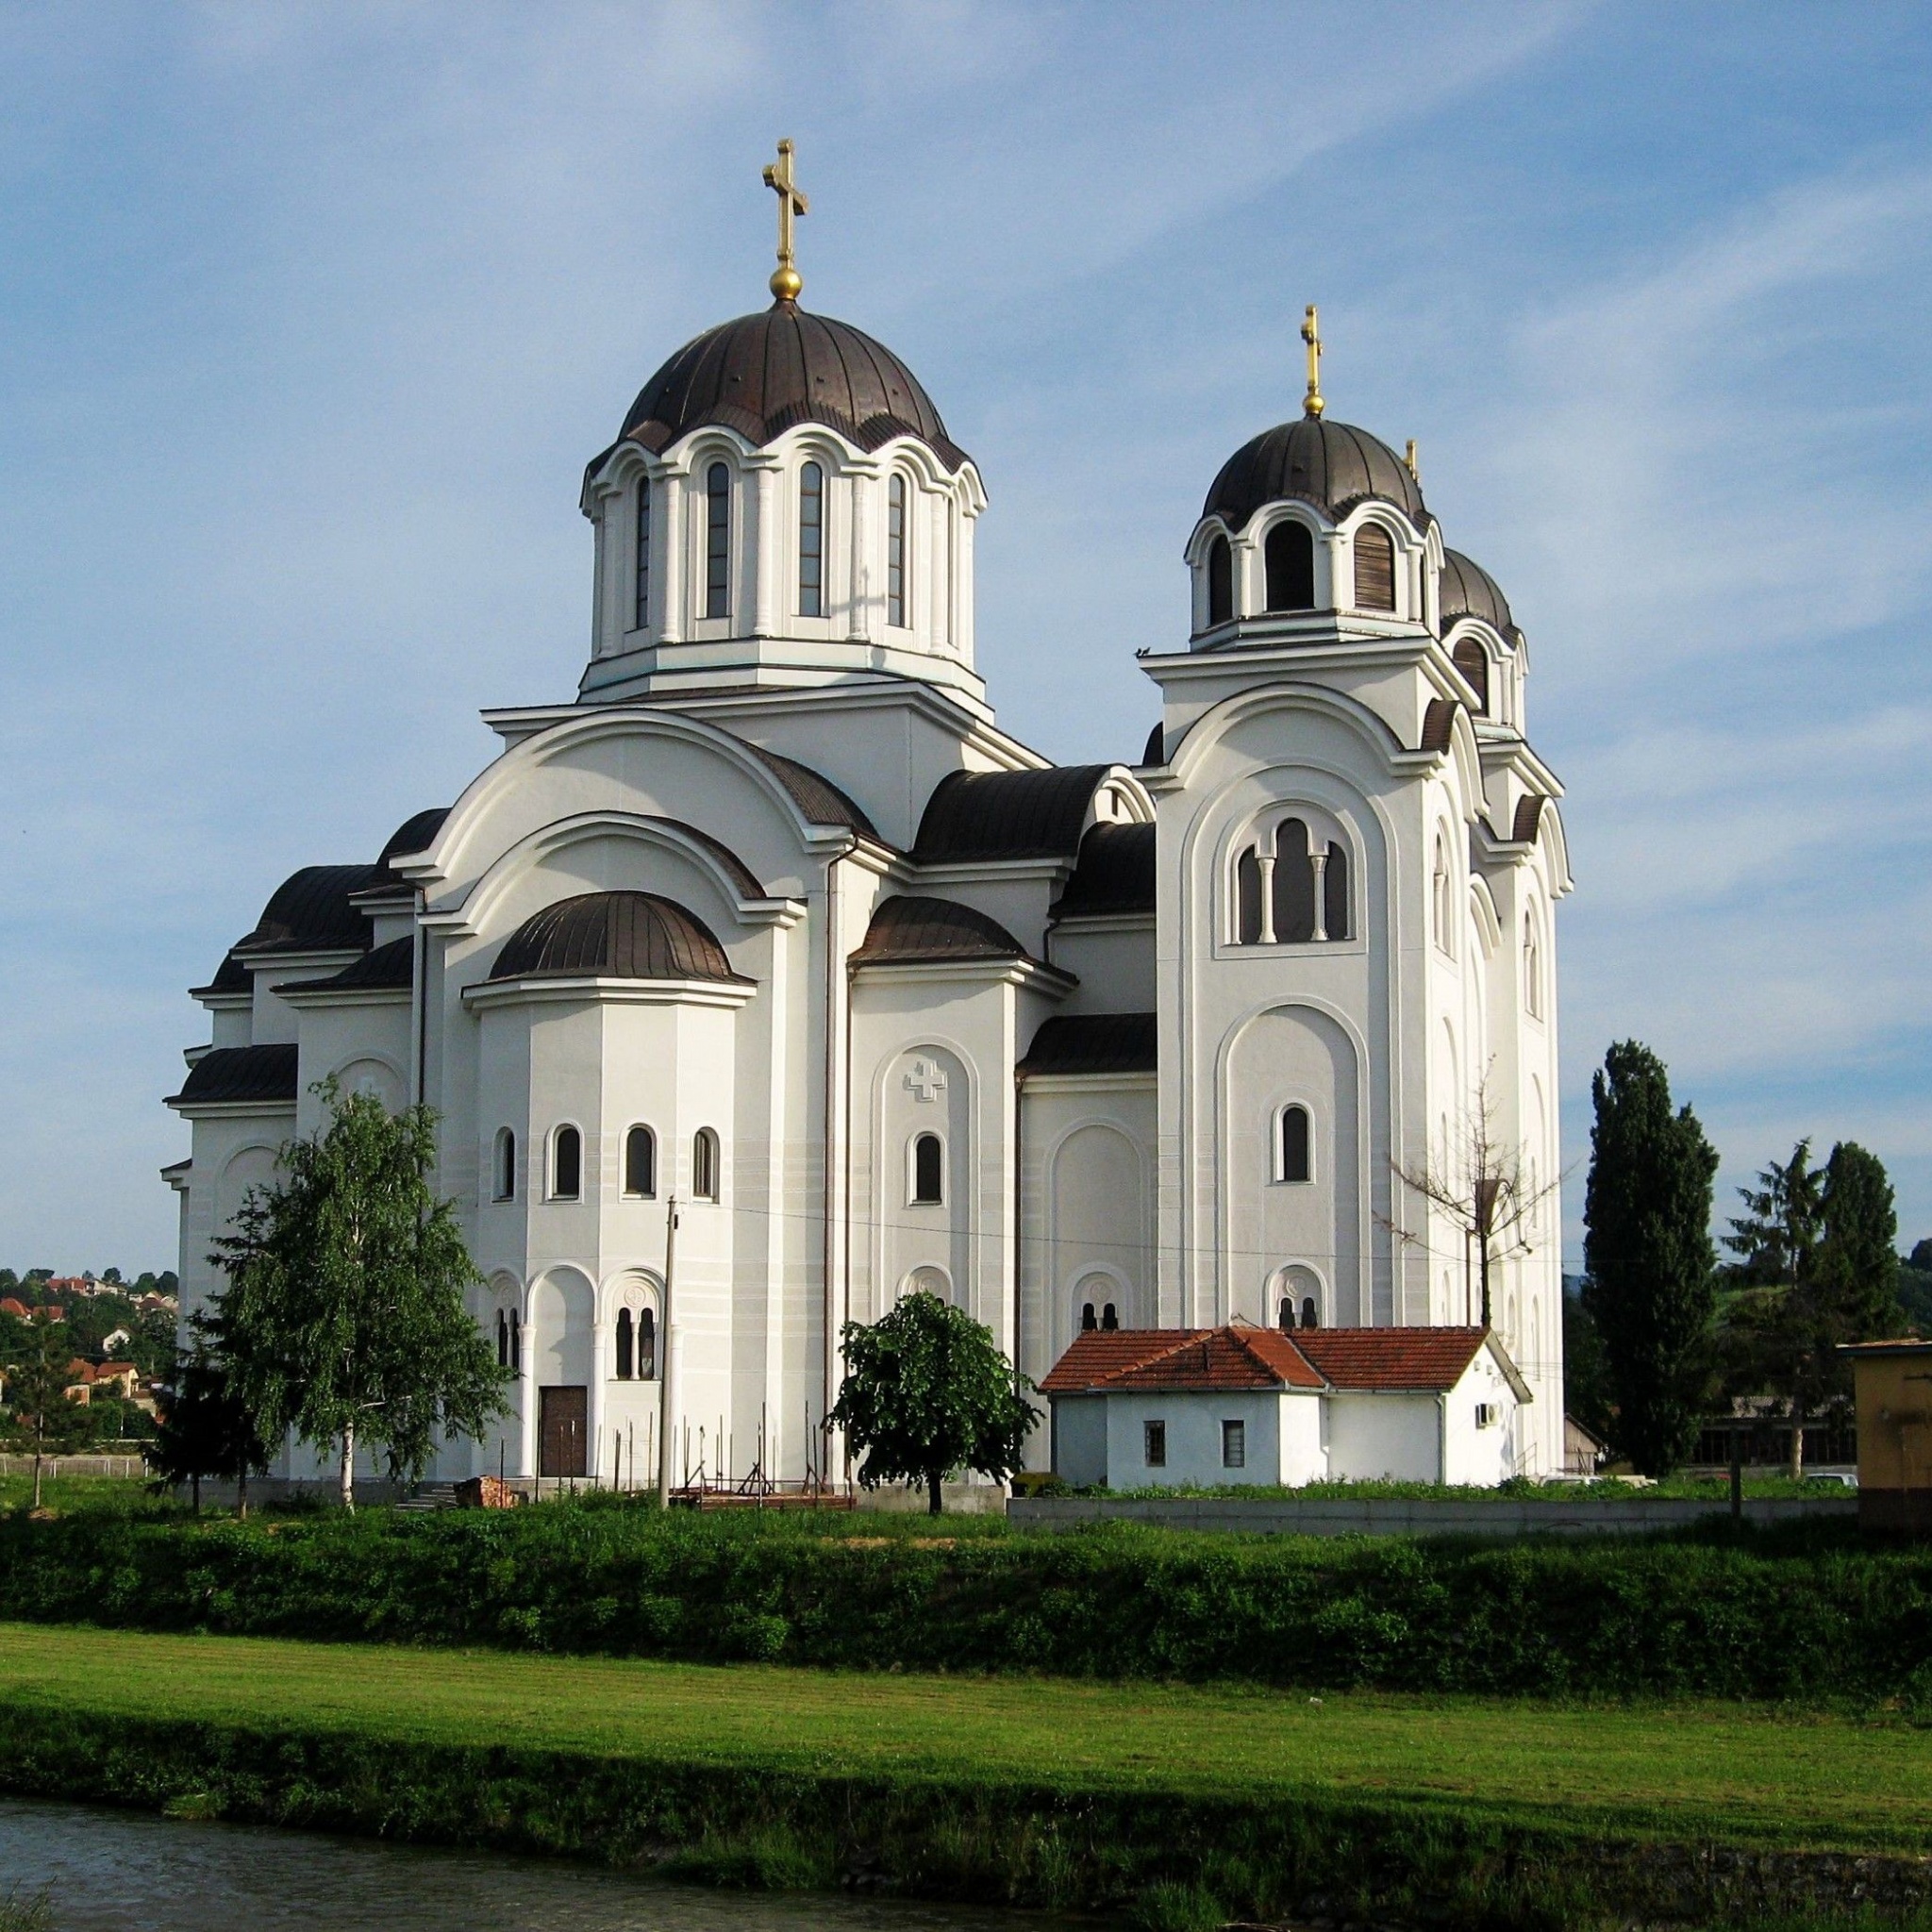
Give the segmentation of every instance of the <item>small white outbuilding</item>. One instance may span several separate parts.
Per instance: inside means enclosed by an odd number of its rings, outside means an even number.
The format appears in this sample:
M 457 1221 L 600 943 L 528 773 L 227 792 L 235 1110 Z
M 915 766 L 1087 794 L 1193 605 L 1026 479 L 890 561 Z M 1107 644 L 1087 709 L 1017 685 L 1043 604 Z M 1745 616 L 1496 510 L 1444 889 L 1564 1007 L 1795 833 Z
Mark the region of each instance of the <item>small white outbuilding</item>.
M 1305 1485 L 1315 1481 L 1389 1479 L 1492 1487 L 1523 1472 L 1525 1434 L 1521 1414 L 1532 1392 L 1493 1331 L 1478 1327 L 1267 1329 L 1238 1324 L 1207 1330 L 1097 1330 L 1080 1334 L 1040 1385 L 1051 1403 L 1053 1471 L 1070 1484 L 1127 1488 Z

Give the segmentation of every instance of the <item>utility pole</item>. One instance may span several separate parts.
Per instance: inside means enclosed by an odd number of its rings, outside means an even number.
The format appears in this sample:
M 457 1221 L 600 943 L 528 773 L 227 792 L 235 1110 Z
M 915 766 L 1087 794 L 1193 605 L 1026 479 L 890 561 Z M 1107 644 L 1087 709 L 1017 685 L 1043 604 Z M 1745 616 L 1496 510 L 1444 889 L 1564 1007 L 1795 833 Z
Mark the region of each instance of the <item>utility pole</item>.
M 659 1508 L 668 1510 L 671 1487 L 671 1454 L 673 1408 L 672 1382 L 674 1360 L 673 1299 L 673 1274 L 675 1255 L 675 1240 L 679 1219 L 675 1192 L 671 1193 L 667 1203 L 666 1259 L 663 1279 L 662 1305 L 662 1358 L 659 1364 L 659 1405 L 658 1493 Z

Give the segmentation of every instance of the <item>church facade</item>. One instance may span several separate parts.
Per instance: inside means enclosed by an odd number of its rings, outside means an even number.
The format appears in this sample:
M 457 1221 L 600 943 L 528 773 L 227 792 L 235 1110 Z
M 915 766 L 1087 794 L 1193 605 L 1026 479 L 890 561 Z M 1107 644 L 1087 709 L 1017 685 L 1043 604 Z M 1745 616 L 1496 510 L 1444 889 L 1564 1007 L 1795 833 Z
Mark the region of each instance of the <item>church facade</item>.
M 974 538 L 988 494 L 913 374 L 860 330 L 803 309 L 783 264 L 772 308 L 708 330 L 656 373 L 583 476 L 582 508 L 594 531 L 591 655 L 573 700 L 485 713 L 503 749 L 452 806 L 414 812 L 373 858 L 297 872 L 195 994 L 213 1024 L 171 1105 L 192 1124 L 192 1154 L 176 1166 L 184 1310 L 220 1290 L 208 1251 L 288 1140 L 319 1124 L 323 1078 L 438 1111 L 441 1192 L 454 1197 L 481 1273 L 474 1311 L 517 1379 L 501 1433 L 444 1448 L 437 1474 L 646 1473 L 661 1410 L 667 1218 L 676 1198 L 673 1467 L 794 1480 L 840 1467 L 823 1421 L 839 1390 L 839 1332 L 926 1288 L 971 1312 L 1036 1380 L 1089 1330 L 1489 1328 L 1524 1392 L 1500 1468 L 1534 1474 L 1562 1466 L 1554 909 L 1570 886 L 1556 781 L 1526 739 L 1527 645 L 1495 583 L 1444 542 L 1408 458 L 1324 411 L 1313 359 L 1305 412 L 1243 445 L 1214 477 L 1187 546 L 1191 634 L 1140 660 L 1159 709 L 1144 748 L 1115 762 L 1058 767 L 999 727 L 974 662 Z M 1458 1195 L 1510 1195 L 1480 1269 Z

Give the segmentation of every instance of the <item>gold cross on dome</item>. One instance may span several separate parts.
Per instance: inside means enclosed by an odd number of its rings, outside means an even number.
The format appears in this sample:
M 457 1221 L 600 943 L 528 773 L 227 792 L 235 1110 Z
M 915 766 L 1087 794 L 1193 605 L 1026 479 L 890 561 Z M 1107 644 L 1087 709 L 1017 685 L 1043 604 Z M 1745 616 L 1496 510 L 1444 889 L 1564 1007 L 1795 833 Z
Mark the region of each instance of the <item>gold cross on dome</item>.
M 779 196 L 778 266 L 770 279 L 771 291 L 779 302 L 794 302 L 802 290 L 802 279 L 794 266 L 794 218 L 809 213 L 808 199 L 796 186 L 792 166 L 794 144 L 790 139 L 779 140 L 777 161 L 763 168 L 763 181 Z
M 1319 334 L 1316 304 L 1308 304 L 1306 310 L 1305 321 L 1300 332 L 1307 350 L 1307 387 L 1305 401 L 1305 415 L 1319 419 L 1324 412 L 1324 403 L 1320 388 L 1320 361 L 1323 346 Z

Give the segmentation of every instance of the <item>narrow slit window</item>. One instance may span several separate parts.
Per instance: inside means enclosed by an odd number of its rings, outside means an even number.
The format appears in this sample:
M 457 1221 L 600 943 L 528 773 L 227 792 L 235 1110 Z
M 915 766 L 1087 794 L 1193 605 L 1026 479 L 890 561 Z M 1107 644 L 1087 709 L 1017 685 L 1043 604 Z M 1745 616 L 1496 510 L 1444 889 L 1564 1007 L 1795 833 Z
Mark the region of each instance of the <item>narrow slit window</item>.
M 1224 1468 L 1239 1469 L 1245 1467 L 1245 1425 L 1242 1420 L 1224 1420 L 1221 1425 L 1222 1437 L 1222 1463 Z
M 567 1125 L 558 1129 L 553 1141 L 551 1195 L 556 1200 L 577 1200 L 581 1191 L 582 1144 L 579 1129 Z
M 1331 841 L 1328 845 L 1323 885 L 1324 935 L 1329 941 L 1350 938 L 1349 874 L 1346 850 L 1340 842 Z
M 496 1201 L 508 1201 L 515 1198 L 516 1143 L 514 1131 L 507 1126 L 499 1129 L 495 1141 L 493 1163 L 492 1194 Z
M 641 631 L 648 626 L 651 551 L 651 494 L 648 476 L 641 474 L 638 480 L 635 529 L 634 627 Z
M 719 1197 L 719 1141 L 714 1131 L 708 1127 L 699 1129 L 693 1140 L 692 1171 L 692 1188 L 695 1198 L 707 1201 L 716 1201 Z
M 629 1129 L 625 1138 L 625 1191 L 627 1195 L 646 1198 L 654 1196 L 656 1191 L 655 1161 L 656 1158 L 655 1136 L 649 1125 L 636 1124 Z
M 1257 849 L 1251 846 L 1241 854 L 1236 870 L 1236 901 L 1235 941 L 1248 946 L 1258 942 L 1261 930 L 1261 874 Z
M 632 1379 L 634 1359 L 634 1330 L 632 1311 L 625 1307 L 618 1310 L 615 1343 L 615 1374 L 617 1379 L 626 1381 Z
M 1151 1420 L 1143 1423 L 1143 1463 L 1148 1468 L 1164 1468 L 1167 1460 L 1166 1428 L 1164 1420 Z
M 642 1380 L 655 1380 L 657 1376 L 656 1312 L 648 1307 L 639 1311 L 637 1318 L 636 1365 L 637 1378 Z
M 1266 603 L 1269 612 L 1313 609 L 1315 604 L 1313 538 L 1307 525 L 1292 519 L 1277 524 L 1268 534 L 1265 549 Z
M 508 1311 L 509 1365 L 513 1372 L 521 1372 L 521 1324 L 519 1312 L 514 1307 Z
M 1100 1327 L 1103 1332 L 1113 1332 L 1119 1330 L 1119 1322 L 1116 1305 L 1112 1303 L 1106 1303 L 1101 1313 Z
M 722 618 L 729 616 L 730 473 L 726 463 L 714 461 L 708 472 L 707 575 L 706 617 Z
M 1365 610 L 1393 611 L 1396 608 L 1394 568 L 1394 546 L 1391 535 L 1378 525 L 1371 523 L 1361 526 L 1355 539 L 1356 608 Z
M 912 1202 L 921 1205 L 939 1205 L 943 1199 L 943 1148 L 940 1137 L 931 1133 L 922 1133 L 914 1139 Z
M 1292 1330 L 1295 1325 L 1295 1307 L 1292 1296 L 1281 1298 L 1278 1307 L 1278 1326 L 1284 1330 Z
M 1207 563 L 1208 586 L 1208 621 L 1210 627 L 1231 621 L 1233 614 L 1232 564 L 1230 546 L 1225 537 L 1218 536 L 1210 543 Z
M 798 600 L 800 615 L 811 617 L 823 616 L 823 580 L 824 513 L 824 472 L 820 463 L 808 462 L 801 471 L 798 551 L 799 564 Z
M 1320 1325 L 1319 1314 L 1316 1299 L 1312 1296 L 1305 1296 L 1302 1303 L 1301 1326 L 1306 1329 L 1317 1329 Z
M 506 1310 L 499 1308 L 496 1314 L 496 1354 L 498 1366 L 508 1368 L 509 1364 L 508 1321 Z
M 893 474 L 889 484 L 888 569 L 888 624 L 896 627 L 906 627 L 908 594 L 908 576 L 907 552 L 907 489 L 904 475 Z
M 1307 1108 L 1292 1104 L 1282 1110 L 1279 1128 L 1279 1177 L 1282 1182 L 1296 1183 L 1307 1182 L 1310 1177 L 1310 1119 Z
M 1083 1333 L 1095 1331 L 1097 1327 L 1096 1311 L 1093 1303 L 1083 1303 L 1080 1321 L 1080 1328 Z

